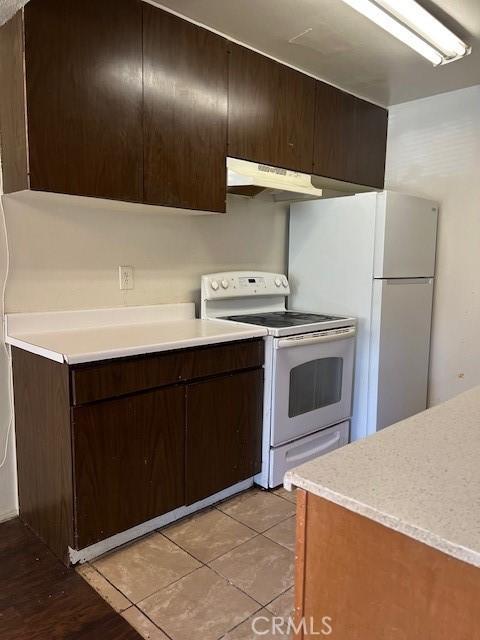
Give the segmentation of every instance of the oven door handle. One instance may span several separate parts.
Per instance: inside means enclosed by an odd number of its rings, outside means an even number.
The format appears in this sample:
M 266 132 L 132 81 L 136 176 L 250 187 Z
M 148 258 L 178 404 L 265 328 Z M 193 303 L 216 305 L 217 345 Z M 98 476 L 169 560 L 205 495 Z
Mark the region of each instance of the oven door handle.
M 349 327 L 349 328 L 338 333 L 334 330 L 323 335 L 311 335 L 311 337 L 307 334 L 300 336 L 294 336 L 275 340 L 275 348 L 278 349 L 305 346 L 341 340 L 352 338 L 356 333 L 356 327 Z

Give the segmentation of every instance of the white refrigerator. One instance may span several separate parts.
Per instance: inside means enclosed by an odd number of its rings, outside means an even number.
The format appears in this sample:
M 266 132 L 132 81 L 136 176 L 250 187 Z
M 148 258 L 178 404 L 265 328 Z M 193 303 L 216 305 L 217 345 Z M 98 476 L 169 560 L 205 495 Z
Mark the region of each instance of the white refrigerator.
M 358 317 L 358 325 L 351 439 L 357 440 L 425 409 L 427 405 L 427 394 L 433 289 L 434 285 L 438 206 L 435 202 L 394 192 L 380 192 L 291 204 L 289 247 L 289 280 L 293 292 L 289 299 L 289 308 Z

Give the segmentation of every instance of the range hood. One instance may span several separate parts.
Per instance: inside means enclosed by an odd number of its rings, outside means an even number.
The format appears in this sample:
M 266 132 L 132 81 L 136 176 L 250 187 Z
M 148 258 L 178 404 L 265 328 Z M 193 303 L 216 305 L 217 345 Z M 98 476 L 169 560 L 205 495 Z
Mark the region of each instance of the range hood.
M 276 200 L 286 200 L 309 199 L 322 197 L 322 189 L 319 184 L 320 179 L 314 176 L 284 169 L 233 158 L 227 158 L 227 192 L 233 194 L 253 197 L 262 192 L 270 191 Z

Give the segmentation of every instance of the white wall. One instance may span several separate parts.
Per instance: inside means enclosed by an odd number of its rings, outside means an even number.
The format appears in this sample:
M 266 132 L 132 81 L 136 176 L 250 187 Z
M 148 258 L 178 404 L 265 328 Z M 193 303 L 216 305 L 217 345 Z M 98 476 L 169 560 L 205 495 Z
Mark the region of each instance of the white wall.
M 127 207 L 111 211 L 83 207 L 66 198 L 59 202 L 19 202 L 10 197 L 5 205 L 11 249 L 11 273 L 7 294 L 7 312 L 53 309 L 65 309 L 173 302 L 198 301 L 200 274 L 214 271 L 249 268 L 282 271 L 286 264 L 287 205 L 274 204 L 271 198 L 251 199 L 238 197 L 229 197 L 227 215 L 188 215 L 173 213 L 140 213 Z M 121 292 L 118 285 L 118 265 L 133 265 L 135 269 L 135 289 Z
M 122 205 L 117 212 L 81 206 L 67 199 L 58 204 L 6 197 L 5 205 L 11 256 L 11 272 L 7 289 L 6 312 L 68 309 L 191 301 L 199 302 L 199 275 L 213 271 L 239 269 L 284 270 L 286 262 L 287 206 L 273 203 L 271 198 L 249 199 L 234 197 L 229 198 L 227 215 L 191 216 L 181 214 L 137 213 Z M 0 519 L 16 509 L 15 467 L 12 442 L 8 465 L 0 471 Z M 4 442 L 7 419 L 7 369 L 4 357 L 1 362 L 0 393 L 0 442 Z M 118 266 L 123 264 L 135 266 L 135 290 L 121 292 L 118 285 Z M 3 242 L 0 249 L 0 268 L 4 269 L 5 251 Z
M 480 217 L 480 85 L 470 88 L 398 105 L 391 108 L 390 112 L 387 153 L 386 184 L 389 188 L 435 199 L 440 202 L 440 216 L 437 257 L 437 273 L 434 304 L 430 388 L 430 404 L 436 404 L 480 383 Z

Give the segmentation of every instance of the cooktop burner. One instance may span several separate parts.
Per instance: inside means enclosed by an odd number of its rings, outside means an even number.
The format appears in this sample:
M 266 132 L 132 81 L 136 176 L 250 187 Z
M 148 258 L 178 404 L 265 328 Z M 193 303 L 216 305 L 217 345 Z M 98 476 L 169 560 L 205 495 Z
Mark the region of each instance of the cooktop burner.
M 272 312 L 227 316 L 220 319 L 275 328 L 282 328 L 319 323 L 345 319 L 341 317 L 304 312 L 288 311 Z

